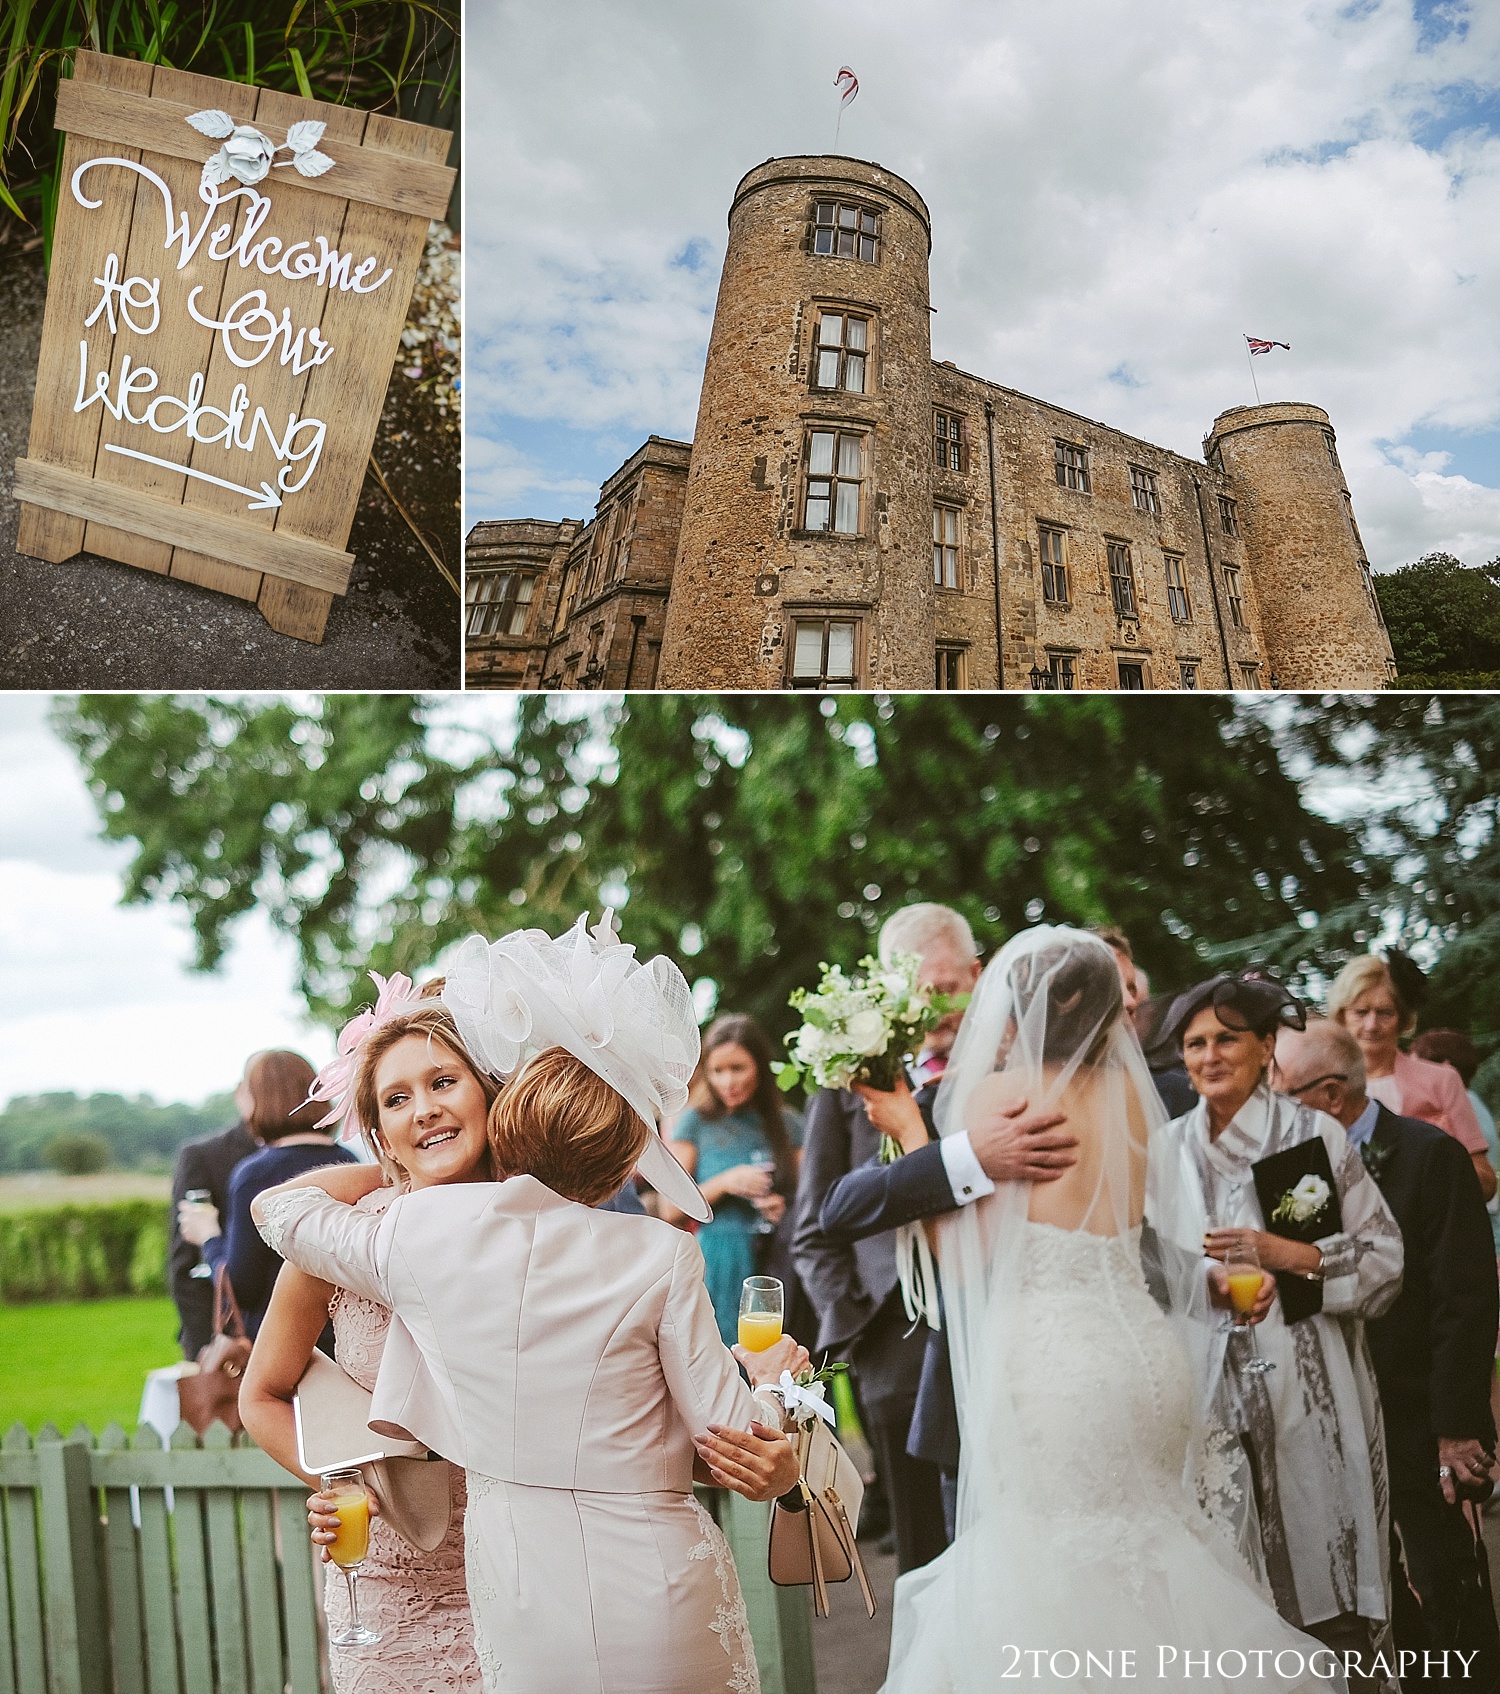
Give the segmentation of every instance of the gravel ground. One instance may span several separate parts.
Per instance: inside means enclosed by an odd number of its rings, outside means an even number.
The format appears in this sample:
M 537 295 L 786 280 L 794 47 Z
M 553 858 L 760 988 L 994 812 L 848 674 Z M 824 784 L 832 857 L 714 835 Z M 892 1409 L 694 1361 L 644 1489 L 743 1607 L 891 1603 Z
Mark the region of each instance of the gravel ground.
M 45 292 L 40 252 L 25 253 L 0 245 L 0 687 L 19 689 L 167 690 L 228 688 L 394 690 L 461 687 L 460 602 L 370 474 L 366 477 L 348 547 L 355 557 L 349 592 L 334 601 L 321 647 L 277 634 L 248 602 L 84 553 L 55 566 L 15 553 L 18 506 L 12 495 L 13 462 L 26 451 Z M 458 437 L 428 392 L 399 372 L 390 387 L 374 454 L 398 498 L 457 576 L 460 556 Z

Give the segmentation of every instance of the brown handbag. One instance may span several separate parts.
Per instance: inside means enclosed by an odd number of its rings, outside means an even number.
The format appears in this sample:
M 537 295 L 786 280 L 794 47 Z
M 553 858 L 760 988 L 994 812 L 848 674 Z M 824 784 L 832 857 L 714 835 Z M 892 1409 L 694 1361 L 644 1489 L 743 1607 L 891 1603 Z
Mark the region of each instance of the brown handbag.
M 864 1487 L 857 1469 L 843 1448 L 822 1422 L 815 1421 L 811 1429 L 800 1429 L 795 1436 L 801 1473 L 793 1507 L 778 1501 L 773 1505 L 768 1540 L 768 1576 L 776 1586 L 812 1585 L 816 1615 L 829 1616 L 827 1583 L 847 1581 L 852 1574 L 858 1579 L 868 1617 L 873 1618 L 878 1606 L 857 1547 L 857 1528 Z
M 218 1266 L 214 1280 L 214 1336 L 198 1354 L 198 1371 L 178 1380 L 180 1416 L 201 1437 L 217 1419 L 233 1434 L 243 1431 L 238 1405 L 239 1389 L 252 1350 L 225 1266 Z

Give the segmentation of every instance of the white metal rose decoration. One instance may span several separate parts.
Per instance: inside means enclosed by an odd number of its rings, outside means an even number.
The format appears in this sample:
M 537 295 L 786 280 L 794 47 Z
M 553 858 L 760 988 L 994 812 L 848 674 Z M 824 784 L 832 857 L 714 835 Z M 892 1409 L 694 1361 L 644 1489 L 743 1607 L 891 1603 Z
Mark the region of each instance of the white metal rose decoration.
M 1273 1211 L 1273 1219 L 1301 1224 L 1315 1218 L 1324 1208 L 1331 1194 L 1326 1180 L 1309 1173 L 1281 1197 Z
M 224 142 L 220 149 L 204 163 L 201 184 L 216 186 L 232 178 L 250 187 L 262 180 L 273 167 L 291 166 L 303 177 L 317 177 L 333 167 L 334 160 L 316 149 L 327 127 L 322 121 L 302 120 L 288 127 L 285 142 L 277 146 L 268 136 L 250 124 L 239 124 L 222 109 L 207 109 L 187 116 L 186 122 L 201 133 Z M 279 151 L 290 151 L 291 158 L 279 161 L 274 158 Z

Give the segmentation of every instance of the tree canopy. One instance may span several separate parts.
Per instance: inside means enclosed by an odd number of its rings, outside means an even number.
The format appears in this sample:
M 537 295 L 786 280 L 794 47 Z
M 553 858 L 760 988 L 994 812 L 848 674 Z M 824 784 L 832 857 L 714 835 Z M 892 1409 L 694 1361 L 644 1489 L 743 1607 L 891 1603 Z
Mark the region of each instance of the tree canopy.
M 885 916 L 911 899 L 941 899 L 965 911 L 986 949 L 1038 919 L 1123 926 L 1158 989 L 1254 956 L 1276 962 L 1294 981 L 1334 967 L 1376 929 L 1389 896 L 1390 866 L 1352 824 L 1330 823 L 1309 808 L 1279 753 L 1270 717 L 1220 696 L 954 695 L 829 697 L 636 695 L 624 701 L 518 696 L 512 735 L 430 727 L 436 708 L 413 696 L 206 699 L 86 695 L 58 709 L 58 728 L 83 759 L 108 837 L 136 844 L 124 898 L 174 900 L 191 916 L 201 967 L 218 964 L 235 920 L 258 902 L 298 944 L 302 987 L 315 1014 L 333 1022 L 370 997 L 364 970 L 424 972 L 464 933 L 566 925 L 583 909 L 615 904 L 641 955 L 663 950 L 716 990 L 718 1006 L 757 1014 L 775 1038 L 791 1025 L 787 993 L 815 979 L 819 961 L 855 963 Z M 1318 756 L 1344 760 L 1332 741 Z
M 1450 554 L 1432 553 L 1400 569 L 1374 578 L 1403 688 L 1500 688 L 1500 557 L 1481 567 L 1471 569 Z
M 160 1105 L 150 1098 L 103 1093 L 86 1096 L 65 1092 L 13 1098 L 0 1112 L 0 1174 L 38 1170 L 49 1164 L 58 1169 L 98 1169 L 110 1164 L 125 1168 L 168 1169 L 178 1146 L 185 1140 L 232 1124 L 237 1116 L 231 1095 L 214 1096 L 197 1107 L 179 1104 Z

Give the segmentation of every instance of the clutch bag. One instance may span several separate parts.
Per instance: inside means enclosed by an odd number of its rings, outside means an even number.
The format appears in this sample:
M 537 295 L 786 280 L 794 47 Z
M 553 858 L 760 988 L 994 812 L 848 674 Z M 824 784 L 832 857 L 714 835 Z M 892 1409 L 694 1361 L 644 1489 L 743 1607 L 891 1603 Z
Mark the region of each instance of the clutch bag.
M 315 1349 L 294 1396 L 293 1407 L 299 1465 L 307 1475 L 325 1475 L 335 1470 L 360 1469 L 385 1521 L 407 1542 L 421 1551 L 433 1551 L 446 1537 L 451 1517 L 451 1480 L 449 1463 L 415 1442 L 378 1435 L 368 1426 L 373 1396 L 323 1353 Z

